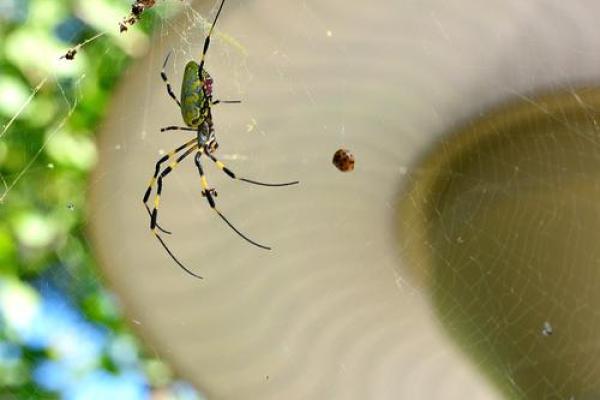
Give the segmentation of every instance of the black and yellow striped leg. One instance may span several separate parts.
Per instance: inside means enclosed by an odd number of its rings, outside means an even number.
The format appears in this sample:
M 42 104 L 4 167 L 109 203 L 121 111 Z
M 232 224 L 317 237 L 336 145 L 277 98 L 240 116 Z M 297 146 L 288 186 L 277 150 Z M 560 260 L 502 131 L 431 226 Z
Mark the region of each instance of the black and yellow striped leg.
M 155 167 L 155 171 L 145 192 L 143 198 L 143 202 L 146 209 L 150 217 L 153 215 L 149 208 L 147 203 L 160 171 L 161 165 L 169 160 L 182 150 L 198 142 L 196 139 L 192 139 L 179 147 L 160 158 L 156 163 Z M 162 228 L 156 223 L 156 227 L 163 232 L 167 234 L 172 233 Z
M 157 191 L 154 202 L 154 208 L 151 214 L 151 223 L 150 227 L 153 233 L 165 250 L 176 263 L 182 269 L 187 273 L 199 279 L 203 279 L 202 276 L 196 274 L 186 267 L 182 262 L 178 260 L 174 253 L 170 250 L 157 231 L 158 226 L 156 221 L 157 219 L 160 196 L 162 192 L 162 180 L 185 158 L 198 149 L 197 145 L 194 145 L 189 148 L 173 162 L 162 171 L 157 180 Z
M 206 38 L 204 43 L 203 50 L 199 64 L 198 75 L 200 81 L 203 81 L 203 68 L 206 54 L 210 45 L 210 39 L 215 25 L 222 10 L 225 0 L 222 0 L 212 25 Z
M 216 208 L 216 204 L 212 194 L 212 192 L 208 185 L 201 163 L 201 156 L 205 150 L 199 149 L 195 157 L 195 161 L 200 177 L 201 181 L 202 193 L 207 200 L 212 210 L 214 210 L 225 223 L 241 237 L 250 243 L 256 246 L 267 250 L 271 250 L 269 246 L 262 245 L 254 241 L 243 234 Z
M 169 164 L 159 175 L 157 181 L 157 189 L 156 194 L 154 200 L 154 207 L 151 213 L 150 229 L 154 231 L 157 226 L 157 222 L 158 210 L 160 202 L 160 197 L 162 193 L 163 180 L 172 170 L 178 166 L 181 161 L 197 149 L 197 144 L 190 147 L 181 155 L 174 161 Z
M 227 174 L 230 178 L 257 185 L 274 187 L 294 185 L 299 183 L 299 181 L 294 181 L 282 183 L 266 183 L 240 177 L 238 177 L 210 152 L 208 150 L 205 145 L 205 152 L 210 159 L 215 163 L 217 167 Z
M 164 82 L 165 82 L 167 87 L 167 91 L 170 97 L 176 102 L 179 107 L 181 107 L 180 101 L 177 98 L 172 89 L 165 71 L 166 66 L 171 54 L 171 52 L 169 52 L 166 57 L 162 67 L 161 73 L 161 77 Z
M 177 126 L 168 126 L 160 129 L 161 132 L 169 131 L 174 130 L 188 131 L 197 132 L 198 130 L 198 128 L 183 127 Z

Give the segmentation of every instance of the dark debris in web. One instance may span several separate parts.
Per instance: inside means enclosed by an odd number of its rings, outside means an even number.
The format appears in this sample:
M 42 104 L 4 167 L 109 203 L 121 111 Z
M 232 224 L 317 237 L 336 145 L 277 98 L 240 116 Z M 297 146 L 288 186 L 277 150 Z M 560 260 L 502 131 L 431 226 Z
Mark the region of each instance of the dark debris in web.
M 129 27 L 135 24 L 141 17 L 144 11 L 154 6 L 157 0 L 136 0 L 132 5 L 130 14 L 122 20 L 119 24 L 119 29 L 121 33 L 127 31 Z
M 133 26 L 137 22 L 141 19 L 143 13 L 148 9 L 152 8 L 156 4 L 156 0 L 135 0 L 131 7 L 131 10 L 128 16 L 124 17 L 123 20 L 118 23 L 120 32 L 122 33 L 127 31 L 129 27 Z M 59 59 L 73 60 L 81 48 L 91 42 L 107 33 L 103 31 L 92 38 L 80 43 L 68 50 Z

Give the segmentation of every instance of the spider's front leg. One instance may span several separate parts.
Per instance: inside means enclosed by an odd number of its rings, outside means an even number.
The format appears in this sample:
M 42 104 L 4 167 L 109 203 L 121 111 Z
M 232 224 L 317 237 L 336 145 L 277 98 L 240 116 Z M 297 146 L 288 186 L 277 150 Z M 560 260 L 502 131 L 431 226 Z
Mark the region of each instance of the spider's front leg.
M 169 52 L 166 57 L 163 64 L 162 69 L 160 74 L 163 81 L 165 82 L 168 94 L 177 104 L 181 109 L 181 104 L 174 93 L 171 86 L 167 75 L 165 71 L 166 66 L 171 54 L 171 52 Z

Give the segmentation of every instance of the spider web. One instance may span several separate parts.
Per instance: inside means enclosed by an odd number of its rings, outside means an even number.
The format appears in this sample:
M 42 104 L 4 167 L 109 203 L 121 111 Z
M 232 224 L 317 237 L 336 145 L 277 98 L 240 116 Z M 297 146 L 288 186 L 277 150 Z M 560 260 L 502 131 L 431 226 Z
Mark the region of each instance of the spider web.
M 581 88 L 599 76 L 591 70 L 599 64 L 592 39 L 569 42 L 573 47 L 565 58 L 540 48 L 549 33 L 516 29 L 518 39 L 531 45 L 520 47 L 539 54 L 548 63 L 494 60 L 504 55 L 491 54 L 474 45 L 473 56 L 459 26 L 476 23 L 471 18 L 436 2 L 408 3 L 401 9 L 426 26 L 425 33 L 390 1 L 380 1 L 372 8 L 390 10 L 388 19 L 382 17 L 383 32 L 354 33 L 334 29 L 333 5 L 303 0 L 295 9 L 299 14 L 277 26 L 278 38 L 270 40 L 270 53 L 251 51 L 253 41 L 263 40 L 250 34 L 250 30 L 220 21 L 206 63 L 222 100 L 243 100 L 242 105 L 221 106 L 215 113 L 220 147 L 218 157 L 257 177 L 274 172 L 262 161 L 263 156 L 285 160 L 288 149 L 264 114 L 253 113 L 251 104 L 264 93 L 250 91 L 255 81 L 262 81 L 256 59 L 264 57 L 273 81 L 281 82 L 284 94 L 315 113 L 320 107 L 332 107 L 326 123 L 311 128 L 319 134 L 308 135 L 315 144 L 291 162 L 299 164 L 289 172 L 308 175 L 310 168 L 332 169 L 329 158 L 338 147 L 350 143 L 357 156 L 357 178 L 352 190 L 340 188 L 339 176 L 323 173 L 330 180 L 317 189 L 308 182 L 308 192 L 333 213 L 340 201 L 366 214 L 339 213 L 320 227 L 340 234 L 328 244 L 341 253 L 348 252 L 370 265 L 371 257 L 400 263 L 394 256 L 380 256 L 376 239 L 392 241 L 388 222 L 399 209 L 403 267 L 372 269 L 370 274 L 336 270 L 331 281 L 351 285 L 353 279 L 380 274 L 394 281 L 395 288 L 409 305 L 423 297 L 433 303 L 431 315 L 454 343 L 505 398 L 596 399 L 600 394 L 595 337 L 599 314 L 595 310 L 598 256 L 595 251 L 598 189 L 596 171 L 600 153 L 598 147 L 598 106 L 594 93 Z M 125 82 L 142 75 L 145 82 L 133 96 L 135 105 L 115 100 L 125 112 L 120 115 L 121 120 L 142 121 L 133 125 L 128 134 L 101 145 L 107 159 L 120 159 L 120 170 L 139 170 L 144 184 L 152 172 L 153 161 L 184 141 L 183 136 L 160 136 L 158 129 L 162 126 L 181 124 L 175 104 L 169 99 L 159 77 L 159 65 L 170 50 L 173 54 L 166 70 L 173 88 L 178 88 L 186 61 L 200 58 L 198 51 L 216 9 L 214 4 L 192 5 L 189 2 L 165 1 L 144 17 L 156 19 L 157 27 L 152 46 L 160 49 L 148 65 L 124 73 Z M 53 168 L 40 160 L 76 111 L 88 100 L 79 88 L 86 83 L 85 73 L 74 74 L 74 89 L 66 86 L 55 71 L 38 79 L 30 94 L 0 130 L 0 141 L 17 134 L 13 124 L 28 110 L 39 92 L 52 85 L 62 92 L 65 105 L 53 129 L 15 176 L 1 176 L 4 189 L 0 199 L 5 205 L 19 186 L 29 185 L 29 175 L 42 168 Z M 183 196 L 186 204 L 198 204 L 193 167 L 170 175 L 160 219 L 179 229 L 175 246 L 188 236 L 210 240 L 204 233 L 218 227 L 206 217 L 205 207 L 193 207 L 183 215 L 175 204 L 175 193 Z M 509 39 L 498 21 L 524 20 L 536 13 L 549 18 L 566 32 L 593 30 L 587 20 L 566 27 L 560 23 L 578 12 L 599 11 L 582 0 L 569 11 L 552 0 L 501 9 L 508 13 L 485 21 L 493 26 L 477 39 L 486 43 Z M 343 44 L 331 44 L 329 56 L 359 64 L 356 78 L 371 90 L 353 91 L 356 82 L 342 72 L 329 70 L 326 57 L 315 60 L 314 73 L 327 75 L 327 80 L 296 80 L 296 64 L 305 61 L 293 52 L 291 42 L 304 41 L 306 47 L 335 43 L 337 36 L 351 35 L 358 50 Z M 111 180 L 113 201 L 137 205 L 116 174 L 97 169 L 89 185 L 93 188 Z M 363 228 L 374 228 L 361 204 L 368 201 L 377 210 L 386 210 L 387 218 L 372 217 L 387 227 L 385 237 L 365 238 Z M 398 64 L 392 82 L 379 82 L 386 69 L 380 66 L 397 45 L 412 56 Z M 398 155 L 400 150 L 377 145 L 378 133 L 404 136 L 403 146 L 415 148 L 419 155 Z M 306 128 L 310 113 L 271 109 L 270 115 L 288 118 L 289 136 L 295 135 L 293 124 Z M 442 398 L 456 390 L 441 383 L 439 391 L 421 389 L 432 384 L 415 379 L 413 398 Z M 419 73 L 417 60 L 435 64 L 437 53 L 456 52 L 459 55 L 440 68 Z M 367 11 L 359 18 L 338 2 L 336 18 L 348 18 L 356 30 L 377 12 Z M 414 41 L 409 37 L 400 38 L 384 22 L 392 19 L 420 34 Z M 444 84 L 428 86 L 425 95 L 419 85 L 450 70 L 460 77 Z M 211 172 L 211 185 L 227 189 L 219 202 L 241 194 L 227 187 L 227 178 Z M 384 333 L 373 339 L 372 353 L 383 348 L 394 354 L 395 344 Z M 363 363 L 379 373 L 365 377 L 374 381 L 391 373 L 370 356 Z M 395 197 L 382 195 L 389 190 L 377 186 L 388 179 L 397 182 L 409 181 L 402 190 L 393 190 Z M 255 219 L 251 211 L 228 209 L 242 226 Z M 335 359 L 336 372 L 341 376 L 355 373 L 341 355 Z M 111 204 L 88 211 L 84 225 L 107 212 Z M 384 50 L 372 52 L 357 37 L 369 41 L 369 33 Z M 539 96 L 537 91 L 559 89 L 562 100 Z M 78 269 L 68 270 L 69 279 L 87 286 Z M 247 6 L 241 1 L 227 1 L 228 14 Z M 279 205 L 289 198 L 275 192 L 267 202 Z M 331 340 L 333 351 L 360 352 L 360 344 L 340 350 Z M 392 95 L 381 87 L 403 87 L 402 95 Z M 204 228 L 201 233 L 187 229 L 187 219 Z M 258 285 L 253 276 L 242 274 L 237 280 Z M 260 141 L 260 148 L 245 147 L 236 142 Z M 133 315 L 132 324 L 143 325 L 151 322 Z M 276 383 L 276 371 L 259 373 Z M 422 357 L 410 364 L 416 370 L 426 363 Z M 191 319 L 173 320 L 186 329 Z M 509 100 L 521 103 L 517 106 L 496 106 Z M 273 347 L 293 347 L 288 342 L 274 342 Z M 330 191 L 338 196 L 330 200 L 320 193 Z M 76 207 L 84 207 L 83 199 L 72 199 Z M 155 114 L 159 112 L 164 123 L 158 127 Z M 224 291 L 238 287 L 236 283 L 225 284 Z M 307 256 L 305 265 L 319 264 Z M 364 201 L 350 199 L 358 192 Z M 472 4 L 473 16 L 482 11 Z M 176 348 L 167 343 L 161 352 Z M 322 93 L 325 86 L 333 88 L 331 93 Z M 360 106 L 350 100 L 360 96 Z M 355 250 L 346 243 L 360 243 Z M 357 57 L 361 51 L 373 57 Z M 113 250 L 124 257 L 126 250 Z M 258 232 L 267 237 L 273 232 Z
M 151 346 L 139 354 L 142 345 L 129 329 L 141 323 L 133 318 L 125 328 L 119 301 L 101 286 L 102 282 L 95 271 L 90 270 L 90 244 L 80 230 L 94 217 L 94 210 L 87 210 L 81 180 L 97 161 L 97 151 L 89 132 L 89 123 L 81 118 L 95 118 L 91 108 L 106 105 L 95 85 L 111 86 L 97 77 L 109 78 L 127 65 L 127 57 L 139 57 L 147 47 L 147 35 L 136 26 L 119 36 L 118 23 L 131 5 L 130 1 L 106 1 L 76 2 L 74 14 L 58 25 L 48 38 L 35 37 L 28 29 L 35 29 L 36 18 L 51 23 L 57 12 L 70 10 L 71 5 L 32 0 L 21 4 L 9 1 L 0 5 L 0 20 L 23 19 L 23 28 L 2 45 L 8 60 L 23 70 L 28 82 L 34 82 L 27 93 L 15 79 L 9 78 L 2 81 L 4 91 L 3 110 L 14 109 L 9 118 L 0 117 L 0 135 L 3 170 L 12 170 L 15 162 L 7 153 L 23 154 L 18 171 L 0 174 L 0 212 L 7 224 L 3 226 L 3 241 L 12 223 L 20 250 L 20 262 L 2 266 L 5 275 L 0 280 L 0 387 L 9 398 L 46 398 L 49 392 L 68 398 L 112 397 L 134 399 L 152 395 L 183 399 L 198 399 L 200 395 L 186 382 L 173 379 L 170 367 Z M 146 11 L 143 22 L 163 24 L 183 7 L 193 11 L 190 5 L 172 1 L 157 5 L 156 10 Z M 68 42 L 74 43 L 74 59 L 65 59 L 64 52 Z M 189 13 L 201 29 L 207 25 L 200 15 Z M 55 104 L 47 104 L 48 93 L 57 93 Z M 31 138 L 23 138 L 22 127 L 31 131 Z M 90 34 L 78 43 L 74 42 L 83 32 Z M 32 127 L 23 121 L 42 121 Z M 4 250 L 9 261 L 10 252 L 4 241 Z M 54 41 L 54 33 L 62 39 L 61 44 Z M 52 187 L 57 184 L 61 193 L 56 193 Z M 30 116 L 37 113 L 44 115 L 36 119 Z M 43 352 L 52 353 L 52 357 L 42 356 Z M 33 45 L 35 53 L 27 52 Z

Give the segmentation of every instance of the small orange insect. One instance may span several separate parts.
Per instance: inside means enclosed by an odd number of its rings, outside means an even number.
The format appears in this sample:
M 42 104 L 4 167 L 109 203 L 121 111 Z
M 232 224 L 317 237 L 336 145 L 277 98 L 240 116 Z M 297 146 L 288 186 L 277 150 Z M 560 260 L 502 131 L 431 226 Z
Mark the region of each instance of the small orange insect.
M 339 149 L 334 154 L 332 162 L 340 171 L 345 172 L 353 171 L 355 163 L 355 159 L 352 153 L 347 149 Z

